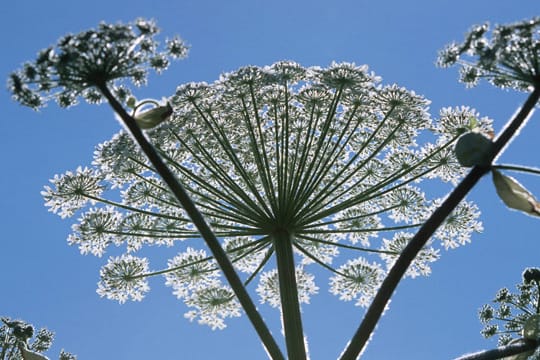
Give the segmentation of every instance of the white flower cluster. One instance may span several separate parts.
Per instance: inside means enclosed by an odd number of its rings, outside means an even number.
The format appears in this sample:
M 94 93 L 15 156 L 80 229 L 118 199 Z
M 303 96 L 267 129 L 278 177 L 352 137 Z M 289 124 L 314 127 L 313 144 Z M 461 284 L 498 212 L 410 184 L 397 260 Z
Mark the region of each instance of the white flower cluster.
M 256 290 L 260 297 L 262 303 L 269 303 L 272 307 L 276 308 L 281 305 L 279 288 L 278 273 L 276 269 L 263 273 L 260 280 L 259 285 Z M 303 267 L 296 267 L 296 275 L 298 286 L 298 297 L 300 303 L 309 303 L 311 295 L 313 295 L 317 293 L 319 289 L 315 284 L 313 275 L 304 271 Z
M 310 269 L 318 265 L 330 272 L 330 291 L 344 300 L 356 300 L 357 305 L 367 307 L 387 271 L 413 234 L 439 202 L 424 193 L 420 186 L 423 180 L 439 178 L 444 182 L 455 182 L 464 173 L 451 152 L 456 140 L 473 122 L 481 131 L 489 131 L 491 123 L 469 108 L 443 109 L 440 120 L 433 120 L 427 112 L 429 102 L 421 96 L 400 87 L 379 85 L 380 79 L 363 67 L 347 63 L 333 64 L 327 68 L 305 68 L 293 62 L 279 62 L 267 67 L 246 67 L 224 75 L 215 84 L 193 83 L 180 86 L 169 101 L 173 109 L 171 119 L 148 131 L 147 135 L 189 193 L 222 242 L 234 265 L 245 274 L 245 284 L 255 283 L 261 301 L 277 307 L 280 298 L 274 259 L 276 241 L 288 241 L 295 252 L 299 300 L 306 304 L 319 288 Z M 121 131 L 110 140 L 98 146 L 92 168 L 55 177 L 44 193 L 47 207 L 65 218 L 91 201 L 95 205 L 81 215 L 69 242 L 80 247 L 81 252 L 102 256 L 111 244 L 126 248 L 127 255 L 113 259 L 104 267 L 98 291 L 104 296 L 123 301 L 129 298 L 139 300 L 148 289 L 144 278 L 162 273 L 175 295 L 192 309 L 186 316 L 215 328 L 224 328 L 224 318 L 239 315 L 239 306 L 231 291 L 221 283 L 221 276 L 214 261 L 205 251 L 191 222 L 129 137 Z M 441 248 L 453 248 L 468 242 L 472 233 L 481 229 L 478 210 L 473 204 L 463 203 L 443 225 L 409 270 L 408 276 L 429 275 L 431 263 L 439 257 Z M 166 269 L 150 273 L 146 261 L 133 256 L 145 246 L 164 245 L 182 249 L 170 260 Z
M 10 74 L 7 85 L 14 99 L 24 105 L 37 109 L 46 106 L 47 101 L 54 100 L 62 107 L 68 107 L 77 104 L 82 96 L 87 103 L 96 104 L 104 100 L 100 88 L 108 85 L 123 102 L 131 93 L 125 82 L 128 78 L 136 87 L 146 83 L 149 68 L 159 73 L 168 68 L 171 60 L 186 58 L 189 48 L 182 39 L 177 36 L 165 41 L 165 50 L 155 38 L 160 30 L 152 20 L 138 19 L 129 24 L 112 24 L 101 23 L 98 27 L 75 34 L 69 34 L 59 39 L 56 45 L 44 49 L 39 52 L 35 61 L 25 63 L 22 68 Z
M 111 257 L 106 265 L 101 269 L 100 274 L 101 279 L 98 285 L 97 293 L 101 296 L 109 299 L 116 300 L 123 303 L 130 299 L 134 301 L 141 301 L 150 289 L 146 278 L 141 276 L 149 272 L 149 266 L 147 258 L 140 258 L 130 255 L 123 255 L 119 257 Z
M 456 65 L 460 66 L 460 81 L 469 87 L 476 86 L 481 79 L 486 79 L 495 86 L 503 88 L 510 88 L 522 91 L 529 91 L 533 88 L 538 87 L 540 71 L 540 16 L 530 19 L 511 24 L 493 26 L 491 33 L 489 23 L 473 26 L 466 36 L 464 41 L 460 44 L 452 42 L 439 52 L 438 65 L 444 67 Z

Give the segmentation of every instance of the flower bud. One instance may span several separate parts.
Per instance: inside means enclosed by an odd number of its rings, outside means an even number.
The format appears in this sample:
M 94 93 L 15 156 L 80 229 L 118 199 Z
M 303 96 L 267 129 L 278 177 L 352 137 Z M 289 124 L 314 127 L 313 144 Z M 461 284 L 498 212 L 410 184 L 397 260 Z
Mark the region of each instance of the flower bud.
M 479 133 L 475 132 L 469 132 L 460 137 L 457 142 L 455 148 L 455 154 L 458 161 L 463 167 L 471 167 L 476 165 L 483 166 L 489 166 L 489 158 L 492 152 L 493 147 L 493 143 L 490 139 Z
M 540 216 L 540 205 L 531 193 L 518 182 L 514 178 L 504 175 L 493 168 L 492 173 L 493 182 L 497 193 L 503 202 L 510 208 L 522 211 L 529 215 Z
M 540 283 L 540 269 L 538 268 L 528 268 L 522 273 L 523 282 L 527 284 L 534 282 Z
M 172 114 L 173 110 L 169 102 L 165 102 L 167 104 L 158 106 L 148 110 L 135 113 L 134 118 L 138 126 L 142 129 L 150 129 L 155 127 L 168 119 Z
M 136 105 L 136 98 L 134 96 L 131 96 L 127 99 L 126 104 L 129 108 L 130 108 L 134 109 Z
M 13 327 L 13 335 L 19 339 L 19 340 L 26 341 L 32 337 L 34 332 L 33 326 L 24 324 L 25 325 L 17 325 Z

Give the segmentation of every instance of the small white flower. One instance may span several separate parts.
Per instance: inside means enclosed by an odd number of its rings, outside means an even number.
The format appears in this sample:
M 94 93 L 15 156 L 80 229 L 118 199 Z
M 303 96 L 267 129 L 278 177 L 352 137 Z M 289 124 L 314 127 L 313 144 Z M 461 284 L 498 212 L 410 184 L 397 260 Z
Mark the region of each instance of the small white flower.
M 264 273 L 261 276 L 259 284 L 256 290 L 261 299 L 261 303 L 269 303 L 269 305 L 275 308 L 280 307 L 280 296 L 278 276 L 277 269 L 272 270 Z M 302 266 L 298 266 L 295 270 L 298 288 L 297 286 L 299 302 L 309 304 L 311 296 L 318 293 L 319 287 L 315 285 L 314 276 L 306 272 Z
M 101 257 L 110 243 L 114 243 L 118 245 L 122 243 L 122 239 L 117 236 L 118 226 L 122 215 L 111 206 L 103 208 L 93 208 L 83 214 L 79 219 L 79 223 L 72 225 L 73 234 L 69 235 L 68 242 L 71 245 L 78 245 L 82 255 L 92 253 L 93 255 Z
M 365 258 L 358 258 L 349 261 L 337 269 L 338 273 L 331 278 L 330 285 L 330 290 L 334 295 L 338 295 L 341 300 L 349 301 L 356 299 L 356 306 L 368 307 L 384 277 L 384 272 L 378 263 L 369 263 Z
M 462 201 L 450 214 L 436 231 L 433 237 L 440 240 L 445 249 L 453 249 L 470 242 L 470 240 L 472 233 L 479 233 L 483 231 L 483 227 L 481 222 L 477 220 L 480 214 L 477 206 L 471 202 Z M 433 207 L 437 206 L 442 200 L 438 200 L 434 202 Z
M 102 297 L 106 297 L 109 299 L 116 300 L 121 304 L 130 299 L 134 301 L 141 301 L 150 289 L 146 278 L 141 276 L 149 272 L 148 265 L 148 260 L 145 258 L 138 258 L 131 255 L 123 255 L 119 257 L 111 257 L 106 265 L 101 268 L 100 275 L 101 280 L 98 284 L 97 293 Z
M 197 250 L 188 246 L 185 252 L 179 254 L 168 261 L 168 267 L 169 271 L 164 275 L 166 279 L 166 285 L 173 287 L 173 293 L 179 298 L 186 298 L 190 293 L 199 289 L 203 289 L 209 286 L 213 286 L 219 283 L 219 274 L 216 263 L 210 261 L 210 257 L 206 254 L 205 250 Z
M 88 202 L 93 203 L 100 197 L 106 186 L 102 185 L 103 179 L 96 170 L 88 168 L 78 167 L 75 172 L 69 171 L 60 176 L 56 175 L 50 182 L 54 185 L 54 189 L 45 185 L 45 190 L 40 193 L 45 200 L 45 204 L 51 212 L 57 213 L 63 218 L 72 216 L 78 210 L 85 206 Z
M 398 257 L 412 238 L 414 234 L 399 232 L 393 235 L 395 236 L 391 240 L 385 239 L 383 241 L 383 245 L 380 249 L 386 252 L 380 254 L 381 258 L 386 261 L 386 268 L 391 269 Z M 425 276 L 430 275 L 431 271 L 430 263 L 435 262 L 439 257 L 439 250 L 429 246 L 425 246 L 417 255 L 407 270 L 405 275 L 414 278 L 420 275 Z M 393 252 L 393 254 L 387 253 L 389 252 Z
M 198 289 L 190 296 L 185 301 L 186 305 L 195 308 L 183 315 L 191 321 L 197 319 L 199 324 L 209 325 L 214 330 L 218 329 L 222 330 L 226 327 L 225 318 L 238 317 L 241 315 L 241 307 L 230 288 L 216 284 L 214 285 Z

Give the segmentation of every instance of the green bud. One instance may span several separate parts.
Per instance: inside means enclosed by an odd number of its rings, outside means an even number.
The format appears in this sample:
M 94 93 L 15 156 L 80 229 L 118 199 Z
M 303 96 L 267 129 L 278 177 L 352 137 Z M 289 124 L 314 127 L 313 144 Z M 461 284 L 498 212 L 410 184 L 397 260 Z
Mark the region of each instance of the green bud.
M 522 275 L 523 281 L 526 285 L 527 284 L 534 282 L 540 283 L 540 269 L 538 268 L 526 268 Z
M 34 330 L 32 326 L 28 325 L 24 324 L 26 325 L 17 325 L 13 327 L 13 332 L 14 336 L 23 341 L 27 341 L 29 339 L 33 336 Z
M 477 165 L 482 166 L 489 166 L 489 159 L 493 149 L 494 144 L 490 139 L 479 133 L 475 132 L 470 132 L 461 136 L 458 140 L 455 147 L 455 154 L 458 161 L 463 167 L 472 167 Z
M 469 119 L 469 124 L 468 128 L 471 130 L 473 130 L 477 127 L 479 123 L 476 117 L 472 116 L 470 116 Z
M 136 98 L 132 96 L 131 96 L 127 99 L 126 104 L 129 108 L 130 108 L 134 109 L 136 105 Z

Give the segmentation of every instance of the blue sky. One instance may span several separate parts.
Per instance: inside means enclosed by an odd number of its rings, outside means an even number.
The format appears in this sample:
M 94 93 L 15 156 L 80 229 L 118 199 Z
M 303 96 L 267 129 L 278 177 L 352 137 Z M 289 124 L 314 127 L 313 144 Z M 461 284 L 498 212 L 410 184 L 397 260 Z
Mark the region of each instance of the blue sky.
M 178 84 L 190 81 L 214 81 L 221 73 L 249 64 L 264 65 L 288 58 L 304 65 L 329 65 L 333 60 L 368 64 L 386 84 L 397 83 L 431 99 L 431 112 L 435 117 L 441 107 L 467 105 L 492 118 L 497 132 L 525 99 L 525 94 L 503 91 L 484 85 L 469 90 L 457 82 L 457 69 L 437 69 L 434 65 L 437 51 L 452 40 L 461 40 L 465 31 L 480 22 L 505 23 L 540 15 L 540 3 L 534 0 L 449 0 L 371 1 L 359 0 L 311 1 L 277 0 L 102 1 L 19 0 L 3 3 L 1 27 L 3 50 L 0 59 L 0 75 L 5 78 L 24 61 L 33 59 L 37 51 L 55 42 L 61 35 L 95 26 L 99 21 L 127 22 L 141 16 L 155 19 L 165 35 L 179 34 L 191 44 L 191 55 L 159 77 L 151 76 L 149 85 L 137 94 L 159 98 L 171 94 Z M 47 211 L 40 195 L 41 188 L 56 174 L 90 163 L 94 146 L 107 139 L 120 128 L 107 107 L 82 105 L 65 111 L 51 105 L 38 114 L 13 102 L 6 90 L 0 93 L 3 168 L 0 178 L 0 225 L 2 229 L 0 253 L 0 315 L 23 318 L 39 327 L 45 326 L 56 332 L 56 340 L 48 356 L 56 359 L 61 347 L 78 355 L 80 359 L 262 359 L 266 358 L 246 317 L 231 321 L 224 332 L 190 323 L 181 316 L 186 310 L 159 278 L 151 282 L 152 291 L 142 303 L 120 304 L 99 298 L 95 291 L 100 268 L 107 258 L 83 257 L 65 241 L 74 219 L 63 220 Z M 469 197 L 481 207 L 485 230 L 467 246 L 444 253 L 430 277 L 405 281 L 400 285 L 365 354 L 365 359 L 447 359 L 471 351 L 495 346 L 480 336 L 476 310 L 491 299 L 501 286 L 513 287 L 525 266 L 539 266 L 539 220 L 507 210 L 496 197 L 490 179 L 483 179 Z M 312 359 L 334 359 L 339 354 L 363 315 L 362 310 L 326 294 L 321 278 L 322 291 L 303 310 Z M 539 166 L 537 135 L 540 131 L 538 113 L 501 157 L 500 162 Z M 280 332 L 277 312 L 261 307 L 275 334 Z M 540 196 L 540 180 L 520 175 L 518 180 Z

